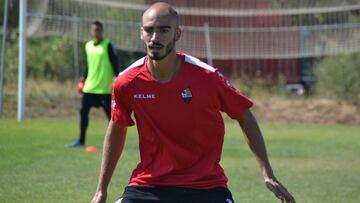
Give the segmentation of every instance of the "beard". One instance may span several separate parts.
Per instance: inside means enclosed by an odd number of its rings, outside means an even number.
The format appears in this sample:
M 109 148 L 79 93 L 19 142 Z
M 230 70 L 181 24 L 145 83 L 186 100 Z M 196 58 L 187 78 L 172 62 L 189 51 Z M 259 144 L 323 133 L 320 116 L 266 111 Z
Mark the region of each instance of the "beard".
M 147 47 L 147 54 L 151 60 L 155 60 L 158 61 L 163 59 L 167 56 L 168 56 L 170 52 L 174 49 L 176 41 L 175 36 L 174 38 L 165 48 L 165 53 L 162 55 L 158 54 L 160 53 L 155 54 L 151 54 L 151 52 Z

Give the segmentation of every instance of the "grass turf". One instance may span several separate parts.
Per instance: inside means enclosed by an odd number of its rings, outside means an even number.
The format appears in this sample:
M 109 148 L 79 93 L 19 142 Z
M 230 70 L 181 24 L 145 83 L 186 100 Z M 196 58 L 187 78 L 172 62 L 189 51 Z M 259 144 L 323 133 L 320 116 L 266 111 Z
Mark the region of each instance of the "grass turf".
M 63 146 L 77 137 L 78 125 L 77 120 L 48 119 L 50 120 L 30 120 L 20 123 L 10 120 L 0 120 L 0 202 L 89 202 L 95 192 L 100 164 L 102 142 L 106 127 L 106 122 L 101 120 L 91 121 L 88 136 L 87 143 L 98 147 L 98 153 L 85 153 L 84 148 L 78 149 L 67 149 Z M 263 131 L 272 165 L 278 178 L 293 194 L 298 202 L 307 203 L 338 202 L 360 202 L 360 127 L 354 127 L 304 125 L 265 124 L 261 125 Z M 279 202 L 264 186 L 261 174 L 255 161 L 244 141 L 239 128 L 235 122 L 227 122 L 226 133 L 222 160 L 222 164 L 229 179 L 229 186 L 236 202 L 255 203 Z M 131 128 L 128 133 L 125 150 L 116 170 L 109 189 L 108 202 L 113 202 L 121 195 L 131 173 L 138 161 L 137 133 L 135 128 Z

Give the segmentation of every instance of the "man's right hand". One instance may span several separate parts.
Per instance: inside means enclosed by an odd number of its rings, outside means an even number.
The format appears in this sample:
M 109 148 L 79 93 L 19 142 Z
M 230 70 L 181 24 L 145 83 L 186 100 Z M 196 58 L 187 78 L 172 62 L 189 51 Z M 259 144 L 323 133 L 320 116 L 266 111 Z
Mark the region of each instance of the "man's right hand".
M 84 85 L 85 85 L 85 79 L 84 78 L 80 78 L 80 80 L 77 84 L 76 88 L 79 94 L 82 94 Z
M 107 198 L 107 194 L 102 192 L 96 192 L 96 193 L 91 201 L 91 203 L 105 203 Z

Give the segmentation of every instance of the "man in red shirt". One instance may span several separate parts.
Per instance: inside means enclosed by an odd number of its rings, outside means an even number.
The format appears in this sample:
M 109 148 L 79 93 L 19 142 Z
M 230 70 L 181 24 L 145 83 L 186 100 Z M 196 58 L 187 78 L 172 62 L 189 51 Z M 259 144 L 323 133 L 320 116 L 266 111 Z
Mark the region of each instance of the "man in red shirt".
M 281 201 L 291 203 L 296 201 L 286 189 L 275 177 L 270 166 L 262 136 L 256 121 L 249 109 L 252 105 L 251 101 L 244 96 L 216 69 L 189 55 L 176 51 L 175 45 L 181 34 L 179 27 L 179 18 L 176 12 L 168 3 L 154 3 L 143 15 L 143 23 L 141 29 L 141 39 L 146 44 L 147 56 L 137 61 L 119 75 L 113 86 L 112 103 L 112 119 L 109 124 L 104 142 L 103 157 L 97 191 L 92 202 L 105 202 L 107 194 L 107 188 L 118 160 L 122 152 L 125 140 L 127 127 L 135 124 L 131 115 L 134 115 L 139 134 L 140 162 L 132 174 L 129 184 L 126 188 L 119 203 L 143 203 L 158 202 L 165 203 L 182 202 L 186 203 L 199 202 L 229 203 L 233 202 L 231 193 L 227 188 L 227 179 L 222 168 L 219 164 L 220 160 L 224 136 L 224 123 L 220 112 L 224 112 L 233 119 L 238 121 L 244 133 L 248 143 L 256 158 L 262 171 L 266 185 Z

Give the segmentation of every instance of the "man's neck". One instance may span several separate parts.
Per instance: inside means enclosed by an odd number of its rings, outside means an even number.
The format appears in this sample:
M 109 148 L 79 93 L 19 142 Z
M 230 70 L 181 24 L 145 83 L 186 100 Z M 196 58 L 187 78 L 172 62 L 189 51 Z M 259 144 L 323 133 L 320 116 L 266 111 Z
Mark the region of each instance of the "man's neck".
M 148 68 L 153 77 L 158 81 L 162 83 L 164 83 L 168 82 L 174 78 L 178 73 L 180 70 L 180 56 L 177 55 L 175 51 L 173 51 L 167 55 L 164 59 L 160 60 L 153 60 L 149 59 L 147 63 Z
M 103 39 L 104 38 L 97 38 L 99 39 L 95 38 L 92 40 L 94 41 L 94 45 L 96 45 L 100 44 Z

